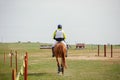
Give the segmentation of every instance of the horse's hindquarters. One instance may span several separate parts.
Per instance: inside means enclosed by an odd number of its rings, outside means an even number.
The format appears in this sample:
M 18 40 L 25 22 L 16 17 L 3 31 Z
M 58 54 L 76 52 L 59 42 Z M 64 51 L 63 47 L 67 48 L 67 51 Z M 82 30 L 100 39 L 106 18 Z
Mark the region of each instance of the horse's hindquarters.
M 64 73 L 64 68 L 67 68 L 66 63 L 65 57 L 67 50 L 66 46 L 62 43 L 60 43 L 62 42 L 58 43 L 55 45 L 54 52 L 55 54 L 58 67 L 58 72 L 62 72 L 63 75 Z M 60 60 L 57 58 L 61 58 L 61 62 L 60 64 Z

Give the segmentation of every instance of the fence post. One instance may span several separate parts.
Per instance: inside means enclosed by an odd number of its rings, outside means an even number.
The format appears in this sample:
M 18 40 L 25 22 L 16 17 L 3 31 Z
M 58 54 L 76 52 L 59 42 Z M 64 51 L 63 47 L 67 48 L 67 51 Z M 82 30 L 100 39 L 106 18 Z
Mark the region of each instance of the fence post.
M 16 69 L 16 73 L 18 68 L 17 61 L 17 51 L 15 51 L 16 55 L 15 57 Z
M 10 67 L 12 67 L 12 49 L 10 52 Z
M 99 55 L 99 44 L 98 46 L 98 57 Z
M 25 63 L 24 76 L 24 80 L 29 80 L 27 79 L 28 69 L 28 53 L 26 51 L 26 55 L 24 59 Z
M 113 46 L 111 44 L 111 59 L 113 56 Z
M 106 57 L 106 45 L 104 45 L 104 57 Z
M 4 65 L 6 62 L 6 55 L 4 51 Z
M 12 80 L 16 80 L 16 70 L 14 69 L 12 69 Z

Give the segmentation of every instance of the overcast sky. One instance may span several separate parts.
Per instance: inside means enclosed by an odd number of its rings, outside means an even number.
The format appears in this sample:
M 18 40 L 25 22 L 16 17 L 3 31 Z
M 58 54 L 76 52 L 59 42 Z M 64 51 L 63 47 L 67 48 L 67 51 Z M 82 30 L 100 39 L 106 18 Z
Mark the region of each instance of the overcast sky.
M 36 42 L 36 41 L 48 43 L 53 43 L 54 41 L 52 38 L 53 30 L 57 29 L 57 25 L 60 24 L 64 27 L 63 28 L 67 35 L 67 37 L 66 41 L 71 44 L 80 43 L 100 44 L 110 43 L 111 44 L 120 44 L 120 0 L 0 0 L 0 42 L 11 42 L 24 41 L 24 42 L 28 41 L 32 41 Z

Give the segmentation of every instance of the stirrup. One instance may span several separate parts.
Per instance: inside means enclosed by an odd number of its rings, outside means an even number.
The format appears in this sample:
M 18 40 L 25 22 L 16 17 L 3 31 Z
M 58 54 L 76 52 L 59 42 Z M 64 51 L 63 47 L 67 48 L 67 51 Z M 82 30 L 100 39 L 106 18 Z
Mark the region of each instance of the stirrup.
M 53 57 L 55 57 L 53 53 L 52 56 Z

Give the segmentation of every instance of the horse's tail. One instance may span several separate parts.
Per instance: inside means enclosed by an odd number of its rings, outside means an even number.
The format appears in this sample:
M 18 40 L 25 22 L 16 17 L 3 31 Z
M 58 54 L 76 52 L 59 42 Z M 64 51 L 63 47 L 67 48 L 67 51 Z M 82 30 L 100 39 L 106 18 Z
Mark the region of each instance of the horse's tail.
M 62 53 L 62 61 L 63 67 L 67 68 L 65 57 L 64 53 Z
M 66 53 L 66 47 L 62 46 L 61 49 L 63 49 L 59 51 L 63 51 L 60 53 L 62 53 L 61 58 L 62 56 L 62 61 L 63 67 L 67 68 L 65 57 Z

